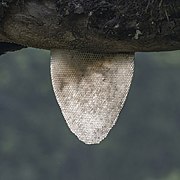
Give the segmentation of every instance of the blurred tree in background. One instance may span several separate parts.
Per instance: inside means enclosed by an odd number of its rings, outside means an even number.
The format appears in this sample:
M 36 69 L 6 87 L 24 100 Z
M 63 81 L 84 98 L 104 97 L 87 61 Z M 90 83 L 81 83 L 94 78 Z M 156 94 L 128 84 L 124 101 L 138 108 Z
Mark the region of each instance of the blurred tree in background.
M 118 122 L 109 135 L 100 145 L 85 145 L 76 138 L 69 130 L 61 114 L 53 93 L 50 79 L 49 64 L 50 55 L 48 51 L 43 51 L 32 49 L 28 49 L 5 55 L 0 57 L 0 179 L 3 180 L 76 180 L 111 180 L 115 179 L 130 180 L 180 180 L 180 174 L 180 83 L 179 79 L 180 75 L 180 51 L 165 53 L 137 53 L 136 58 L 136 67 L 135 74 L 126 105 L 121 114 Z

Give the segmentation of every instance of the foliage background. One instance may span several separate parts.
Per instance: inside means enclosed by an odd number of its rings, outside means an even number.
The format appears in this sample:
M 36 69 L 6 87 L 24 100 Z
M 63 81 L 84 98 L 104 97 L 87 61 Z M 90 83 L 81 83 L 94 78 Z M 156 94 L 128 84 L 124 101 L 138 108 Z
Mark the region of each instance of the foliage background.
M 0 179 L 3 180 L 76 180 L 111 180 L 115 179 L 130 180 L 180 180 L 180 174 L 180 83 L 179 79 L 180 75 L 180 51 L 165 53 L 137 53 L 135 62 L 136 66 L 135 74 L 126 105 L 121 114 L 118 122 L 109 135 L 100 145 L 86 146 L 76 138 L 68 129 L 60 111 L 54 96 L 50 80 L 49 63 L 50 56 L 48 51 L 44 51 L 32 49 L 27 49 L 12 53 L 0 57 Z

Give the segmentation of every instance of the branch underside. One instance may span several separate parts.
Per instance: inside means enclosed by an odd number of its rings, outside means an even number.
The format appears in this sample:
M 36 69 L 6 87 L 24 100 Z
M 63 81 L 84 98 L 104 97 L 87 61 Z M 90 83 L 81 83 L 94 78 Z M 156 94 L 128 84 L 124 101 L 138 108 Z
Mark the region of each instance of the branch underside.
M 34 0 L 25 0 L 22 2 L 13 0 L 5 9 L 1 18 L 1 29 L 0 37 L 1 41 L 15 42 L 22 45 L 46 49 L 53 49 L 51 48 L 78 50 L 81 51 L 114 53 L 119 52 L 155 51 L 180 50 L 180 4 L 179 0 L 132 0 L 105 0 L 107 1 L 97 0 L 88 1 L 82 0 L 44 0 L 40 1 Z

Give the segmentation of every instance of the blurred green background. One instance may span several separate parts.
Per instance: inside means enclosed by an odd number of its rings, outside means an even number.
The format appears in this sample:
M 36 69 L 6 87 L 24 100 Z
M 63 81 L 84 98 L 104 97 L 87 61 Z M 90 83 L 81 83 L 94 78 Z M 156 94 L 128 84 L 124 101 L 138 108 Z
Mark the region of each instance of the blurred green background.
M 105 140 L 99 145 L 86 145 L 81 142 L 71 133 L 66 124 L 60 111 L 53 93 L 50 77 L 49 66 L 49 60 L 50 56 L 49 51 L 43 51 L 29 48 L 15 53 L 11 53 L 1 56 L 0 61 L 0 180 L 104 180 L 180 180 L 180 72 L 180 51 L 165 53 L 137 53 L 135 63 L 136 67 L 135 74 L 129 95 L 125 106 L 116 125 Z

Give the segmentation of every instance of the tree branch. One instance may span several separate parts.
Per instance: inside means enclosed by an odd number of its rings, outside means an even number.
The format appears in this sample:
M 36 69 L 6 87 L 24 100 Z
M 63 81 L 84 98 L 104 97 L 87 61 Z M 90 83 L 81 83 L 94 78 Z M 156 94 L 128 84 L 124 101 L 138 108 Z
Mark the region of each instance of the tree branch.
M 157 51 L 180 50 L 180 4 L 179 0 L 132 0 L 108 0 L 104 1 L 98 0 L 87 1 L 71 0 L 61 0 L 57 1 L 53 0 L 24 0 L 23 4 L 20 0 L 15 0 L 8 4 L 9 5 L 2 19 L 0 33 L 0 42 L 13 42 L 27 46 L 48 49 L 58 48 L 59 49 L 76 49 L 81 51 L 104 52 L 108 53 L 113 52 L 126 52 L 149 51 Z

